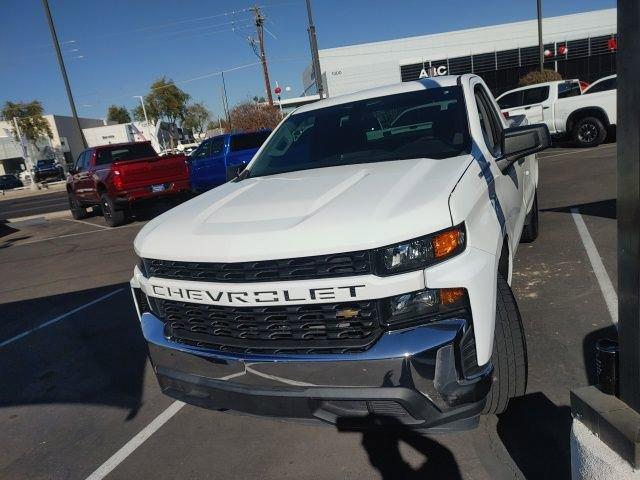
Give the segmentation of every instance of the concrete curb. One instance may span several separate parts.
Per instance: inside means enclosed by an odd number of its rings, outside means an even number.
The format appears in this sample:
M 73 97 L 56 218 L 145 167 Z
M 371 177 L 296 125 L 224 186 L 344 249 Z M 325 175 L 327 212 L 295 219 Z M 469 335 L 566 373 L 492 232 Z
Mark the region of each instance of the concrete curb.
M 9 190 L 0 190 L 0 201 L 37 196 L 55 193 L 66 190 L 66 181 L 60 181 L 62 182 L 49 183 L 48 188 L 31 191 L 29 187 L 22 187 Z

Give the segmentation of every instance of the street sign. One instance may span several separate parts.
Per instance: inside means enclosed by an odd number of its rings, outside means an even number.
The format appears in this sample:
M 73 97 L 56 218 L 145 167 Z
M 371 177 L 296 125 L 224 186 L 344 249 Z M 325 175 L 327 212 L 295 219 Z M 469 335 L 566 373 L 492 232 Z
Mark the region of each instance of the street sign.
M 276 86 L 274 90 L 274 92 L 276 95 L 280 95 L 280 94 L 282 90 L 280 86 Z

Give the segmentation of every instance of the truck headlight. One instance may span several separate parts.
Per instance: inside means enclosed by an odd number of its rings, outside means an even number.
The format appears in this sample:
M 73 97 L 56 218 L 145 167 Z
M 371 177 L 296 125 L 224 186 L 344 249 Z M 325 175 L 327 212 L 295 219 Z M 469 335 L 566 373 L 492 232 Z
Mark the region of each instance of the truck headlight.
M 457 254 L 464 250 L 466 238 L 463 224 L 456 227 L 433 234 L 381 248 L 377 250 L 377 268 L 378 274 L 384 276 L 424 268 L 429 265 Z
M 145 278 L 149 278 L 148 270 L 147 269 L 143 258 L 139 257 L 137 259 L 137 265 L 140 271 Z
M 382 305 L 383 323 L 387 326 L 396 326 L 418 320 L 422 321 L 430 317 L 434 320 L 451 313 L 465 308 L 469 305 L 466 289 L 462 288 L 450 288 L 448 289 L 428 289 L 404 294 L 384 299 Z

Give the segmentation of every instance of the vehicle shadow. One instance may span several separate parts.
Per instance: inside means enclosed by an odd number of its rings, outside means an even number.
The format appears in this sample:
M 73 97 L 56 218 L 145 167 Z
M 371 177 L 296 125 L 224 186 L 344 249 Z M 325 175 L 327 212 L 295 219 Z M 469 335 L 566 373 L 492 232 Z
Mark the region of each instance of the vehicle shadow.
M 600 201 L 586 203 L 553 208 L 541 209 L 540 212 L 551 212 L 572 213 L 572 209 L 576 209 L 583 215 L 599 217 L 611 219 L 617 219 L 617 203 L 616 199 L 609 199 Z
M 131 220 L 138 221 L 148 221 L 187 201 L 194 197 L 190 195 L 182 195 L 174 197 L 160 198 L 153 201 L 142 202 L 132 207 L 131 216 Z
M 362 434 L 362 445 L 366 452 L 372 466 L 379 471 L 383 480 L 405 480 L 433 478 L 454 479 L 462 479 L 458 465 L 452 453 L 448 448 L 431 438 L 407 428 L 391 416 L 382 418 L 385 428 L 373 429 L 369 427 L 374 419 L 370 417 L 365 417 L 358 421 L 342 419 L 338 419 L 337 426 L 339 432 L 358 432 Z M 425 457 L 424 462 L 417 468 L 413 468 L 402 456 L 400 450 L 400 442 L 404 442 Z M 381 416 L 377 416 L 376 420 L 381 420 Z
M 108 405 L 128 410 L 127 420 L 134 418 L 141 406 L 147 355 L 146 344 L 142 335 L 127 284 L 116 284 L 103 287 L 0 304 L 0 360 L 3 370 L 0 380 L 0 407 L 52 403 L 75 403 Z M 21 334 L 119 289 L 118 293 L 20 338 Z
M 571 464 L 569 438 L 572 419 L 570 407 L 564 406 L 558 407 L 541 392 L 535 392 L 518 398 L 512 399 L 506 412 L 498 416 L 497 431 L 499 438 L 509 454 L 526 479 L 543 479 L 560 478 L 565 479 L 571 477 Z
M 18 229 L 12 227 L 4 220 L 0 220 L 0 238 L 14 233 L 18 231 Z

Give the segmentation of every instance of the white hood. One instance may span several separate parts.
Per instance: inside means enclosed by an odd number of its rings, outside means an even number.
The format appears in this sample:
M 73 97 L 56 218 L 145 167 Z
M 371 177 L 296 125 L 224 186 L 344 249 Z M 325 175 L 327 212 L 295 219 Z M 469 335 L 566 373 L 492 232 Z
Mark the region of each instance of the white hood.
M 383 246 L 416 237 L 448 227 L 452 224 L 448 203 L 449 195 L 471 160 L 470 154 L 441 160 L 416 159 L 323 168 L 248 179 L 237 183 L 227 183 L 173 209 L 148 223 L 135 239 L 135 249 L 140 256 L 157 259 L 214 262 L 234 262 L 298 257 L 360 250 Z

